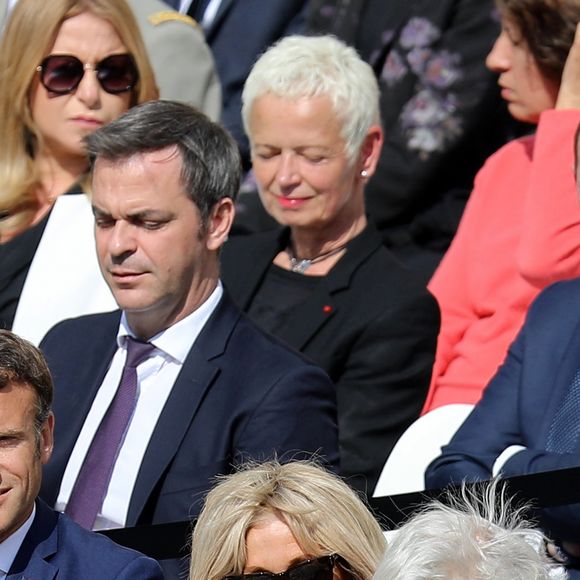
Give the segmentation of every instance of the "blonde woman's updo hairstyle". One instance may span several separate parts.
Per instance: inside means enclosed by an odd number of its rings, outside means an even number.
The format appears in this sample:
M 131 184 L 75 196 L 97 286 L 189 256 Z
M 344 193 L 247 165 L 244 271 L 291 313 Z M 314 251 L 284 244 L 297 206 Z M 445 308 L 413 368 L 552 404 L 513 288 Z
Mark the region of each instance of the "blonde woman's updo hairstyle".
M 370 512 L 353 490 L 340 479 L 312 462 L 295 462 L 283 464 L 274 461 L 256 465 L 250 465 L 238 473 L 224 477 L 208 495 L 192 537 L 190 580 L 221 580 L 229 574 L 242 575 L 246 560 L 246 534 L 255 525 L 271 515 L 279 516 L 288 526 L 302 550 L 313 557 L 338 553 L 352 580 L 370 580 L 386 547 L 386 542 L 379 525 Z
M 35 191 L 40 187 L 40 180 L 34 157 L 42 139 L 32 118 L 29 97 L 38 66 L 51 50 L 63 21 L 84 12 L 89 12 L 109 22 L 115 29 L 129 53 L 133 55 L 139 74 L 139 80 L 133 92 L 133 105 L 159 97 L 153 71 L 135 18 L 126 0 L 20 0 L 12 11 L 2 35 L 0 46 L 0 138 L 3 142 L 0 151 L 0 233 L 7 230 L 21 229 L 28 225 L 36 209 Z

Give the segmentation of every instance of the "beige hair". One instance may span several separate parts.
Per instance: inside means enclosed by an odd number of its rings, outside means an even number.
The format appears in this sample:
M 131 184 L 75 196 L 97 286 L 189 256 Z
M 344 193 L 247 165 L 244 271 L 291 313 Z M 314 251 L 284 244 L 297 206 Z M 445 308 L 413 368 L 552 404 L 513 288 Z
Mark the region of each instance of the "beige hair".
M 222 580 L 225 575 L 243 573 L 246 557 L 245 537 L 250 528 L 270 514 L 274 514 L 283 519 L 290 529 L 300 547 L 310 557 L 333 554 L 341 555 L 353 580 L 370 580 L 386 546 L 386 542 L 377 521 L 353 490 L 340 479 L 312 462 L 300 461 L 284 464 L 274 461 L 261 464 L 248 466 L 237 473 L 225 477 L 208 495 L 192 537 L 190 580 Z
M 0 149 L 0 216 L 4 217 L 1 229 L 8 230 L 20 229 L 28 223 L 37 208 L 34 193 L 40 185 L 40 178 L 33 159 L 41 138 L 31 114 L 29 92 L 36 72 L 36 68 L 51 49 L 63 21 L 86 11 L 106 20 L 113 25 L 127 49 L 134 56 L 141 80 L 134 91 L 134 104 L 158 98 L 158 92 L 152 68 L 135 19 L 131 10 L 124 0 L 19 0 L 9 18 L 0 43 L 0 134 L 2 142 Z

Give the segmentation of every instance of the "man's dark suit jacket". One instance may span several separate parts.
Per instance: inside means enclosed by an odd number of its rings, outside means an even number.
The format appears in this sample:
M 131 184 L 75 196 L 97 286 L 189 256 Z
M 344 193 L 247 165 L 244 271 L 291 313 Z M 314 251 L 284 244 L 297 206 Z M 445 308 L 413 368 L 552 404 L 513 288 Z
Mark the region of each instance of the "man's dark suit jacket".
M 241 119 L 241 95 L 245 81 L 255 61 L 269 46 L 283 36 L 298 32 L 304 28 L 303 8 L 307 4 L 307 0 L 244 0 L 240 2 L 236 0 L 222 0 L 214 20 L 205 31 L 206 40 L 211 49 L 222 86 L 223 107 L 222 112 L 222 123 L 232 134 L 240 146 L 244 163 L 249 165 L 249 147 Z
M 204 496 L 214 481 L 215 475 L 231 473 L 236 464 L 248 458 L 259 459 L 271 458 L 274 452 L 285 458 L 319 452 L 336 468 L 338 464 L 335 394 L 334 386 L 323 371 L 261 332 L 238 310 L 225 293 L 191 349 L 178 376 L 152 435 L 138 474 L 128 510 L 127 526 L 185 520 L 198 514 Z M 41 344 L 55 381 L 55 450 L 45 469 L 40 497 L 54 506 L 69 457 L 114 354 L 120 316 L 118 312 L 93 315 L 64 321 L 51 330 Z
M 372 493 L 385 461 L 396 441 L 409 424 L 419 416 L 430 378 L 439 327 L 439 312 L 434 297 L 383 247 L 379 234 L 369 225 L 361 234 L 349 243 L 347 252 L 320 283 L 308 300 L 294 308 L 292 319 L 277 336 L 299 350 L 326 370 L 337 387 L 339 436 L 342 472 L 355 487 Z M 265 277 L 274 257 L 288 245 L 289 229 L 233 238 L 225 245 L 222 255 L 222 280 L 242 310 L 247 310 Z
M 484 392 L 483 398 L 447 446 L 443 447 L 442 455 L 431 463 L 425 475 L 428 488 L 441 487 L 452 482 L 490 479 L 494 460 L 507 448 L 513 445 L 520 445 L 526 448 L 507 460 L 502 469 L 502 474 L 508 477 L 570 467 L 580 466 L 580 439 L 573 453 L 561 454 L 546 451 L 546 444 L 551 423 L 580 365 L 580 279 L 558 283 L 543 291 L 530 308 L 525 325 L 509 350 L 505 361 Z M 580 505 L 567 506 L 543 510 L 540 516 L 544 525 L 555 538 L 580 542 Z
M 159 564 L 137 552 L 119 546 L 104 536 L 83 529 L 67 517 L 52 510 L 41 500 L 36 501 L 36 515 L 7 576 L 8 580 L 162 580 L 163 576 Z

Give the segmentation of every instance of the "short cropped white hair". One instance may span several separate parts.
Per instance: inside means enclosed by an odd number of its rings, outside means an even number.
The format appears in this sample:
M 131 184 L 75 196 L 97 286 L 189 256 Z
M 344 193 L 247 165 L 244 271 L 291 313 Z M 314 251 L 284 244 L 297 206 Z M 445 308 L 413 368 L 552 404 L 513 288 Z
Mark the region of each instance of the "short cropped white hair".
M 543 533 L 523 520 L 520 510 L 513 509 L 503 489 L 496 496 L 497 482 L 493 482 L 480 493 L 467 492 L 464 486 L 460 498 L 450 499 L 451 506 L 435 501 L 427 505 L 425 509 L 413 517 L 396 532 L 374 576 L 373 580 L 479 580 L 565 580 L 567 575 L 563 568 L 551 562 L 545 554 Z
M 246 81 L 242 96 L 242 115 L 245 129 L 252 143 L 249 120 L 253 103 L 258 98 L 268 93 L 292 100 L 307 97 L 329 96 L 334 110 L 342 126 L 342 135 L 346 144 L 346 152 L 350 162 L 354 161 L 370 127 L 374 125 L 380 125 L 379 88 L 373 69 L 360 58 L 355 50 L 331 35 L 309 37 L 296 35 L 284 38 L 272 46 L 257 60 Z

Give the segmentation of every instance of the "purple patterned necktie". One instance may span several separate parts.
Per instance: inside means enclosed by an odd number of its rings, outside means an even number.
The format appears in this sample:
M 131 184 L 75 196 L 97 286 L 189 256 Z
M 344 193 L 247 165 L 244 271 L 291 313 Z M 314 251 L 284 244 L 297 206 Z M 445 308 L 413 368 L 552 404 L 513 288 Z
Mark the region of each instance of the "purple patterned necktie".
M 156 347 L 151 344 L 127 337 L 127 356 L 120 382 L 115 395 L 95 435 L 79 472 L 66 508 L 65 513 L 82 526 L 88 529 L 92 528 L 103 503 L 116 460 L 136 404 L 138 383 L 136 367 L 151 356 Z

